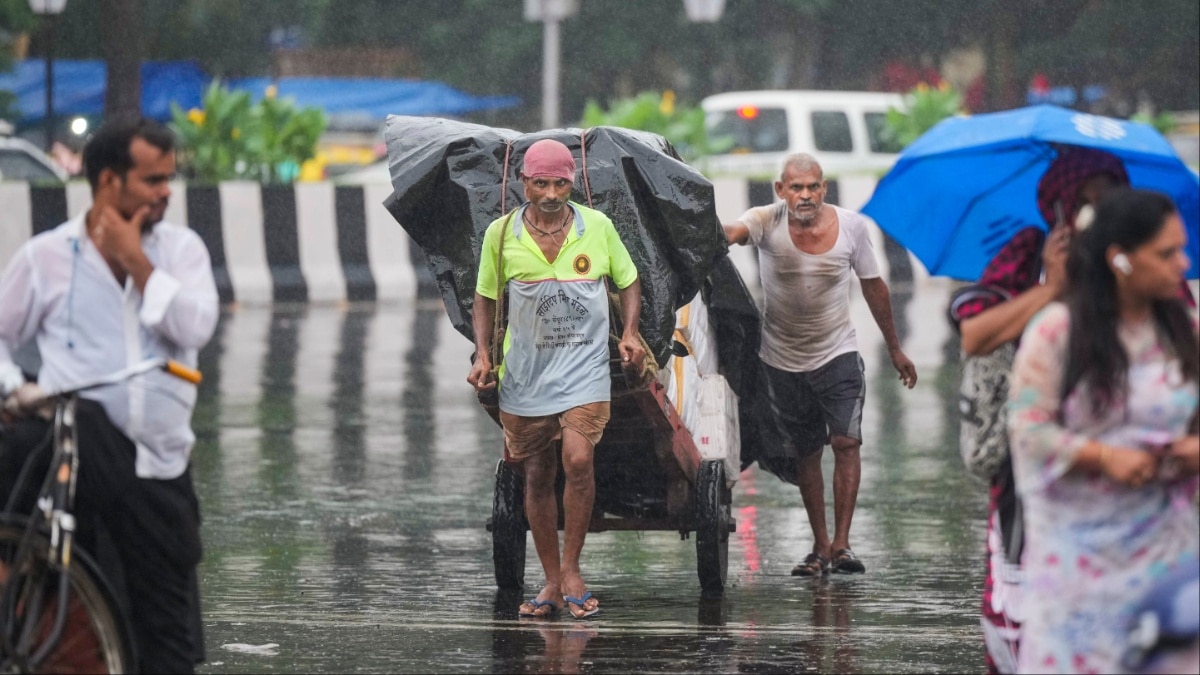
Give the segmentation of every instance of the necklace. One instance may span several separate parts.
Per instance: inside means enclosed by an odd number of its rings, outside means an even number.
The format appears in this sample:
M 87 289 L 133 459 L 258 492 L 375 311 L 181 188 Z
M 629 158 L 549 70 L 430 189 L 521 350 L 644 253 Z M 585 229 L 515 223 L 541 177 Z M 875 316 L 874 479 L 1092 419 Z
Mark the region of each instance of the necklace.
M 526 211 L 523 215 L 523 221 L 537 233 L 543 236 L 553 237 L 564 230 L 573 217 L 573 213 L 569 212 L 567 217 L 559 227 L 552 231 L 543 230 L 534 223 Z

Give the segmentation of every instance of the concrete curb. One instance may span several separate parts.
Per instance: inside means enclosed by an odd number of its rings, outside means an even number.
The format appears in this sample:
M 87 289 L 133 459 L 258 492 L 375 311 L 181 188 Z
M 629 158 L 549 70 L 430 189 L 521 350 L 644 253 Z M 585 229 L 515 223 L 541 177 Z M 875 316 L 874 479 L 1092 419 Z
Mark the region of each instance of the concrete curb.
M 221 302 L 260 306 L 278 302 L 336 303 L 350 301 L 394 301 L 437 296 L 436 287 L 420 251 L 381 204 L 391 192 L 390 184 L 338 185 L 329 182 L 275 186 L 236 181 L 212 185 L 174 184 L 172 200 L 165 219 L 195 229 L 209 249 Z M 90 192 L 85 182 L 74 181 L 64 186 L 37 186 L 19 182 L 0 182 L 0 213 L 4 213 L 4 225 L 0 230 L 0 269 L 27 239 L 54 227 L 91 206 Z M 773 185 L 767 182 L 717 178 L 713 181 L 718 218 L 730 223 L 749 207 L 773 202 Z M 887 279 L 893 282 L 910 282 L 925 270 L 878 229 L 872 236 Z M 831 180 L 828 201 L 856 209 L 866 203 L 877 181 L 867 176 Z M 735 246 L 729 253 L 753 292 L 759 287 L 754 249 Z

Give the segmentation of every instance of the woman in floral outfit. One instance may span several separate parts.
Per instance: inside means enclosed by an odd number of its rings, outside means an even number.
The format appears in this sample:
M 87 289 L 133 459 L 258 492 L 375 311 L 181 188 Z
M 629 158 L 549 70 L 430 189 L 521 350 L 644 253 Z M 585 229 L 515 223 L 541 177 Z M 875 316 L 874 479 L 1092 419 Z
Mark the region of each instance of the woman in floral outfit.
M 1179 295 L 1179 284 L 1190 263 L 1183 249 L 1186 239 L 1183 223 L 1168 197 L 1152 192 L 1119 189 L 1101 201 L 1092 227 L 1076 236 L 1068 262 L 1067 300 L 1050 304 L 1026 328 L 1014 364 L 1008 412 L 1012 460 L 1017 489 L 1024 503 L 1024 615 L 1019 662 L 1020 672 L 1118 673 L 1130 608 L 1158 578 L 1194 557 L 1200 544 L 1200 523 L 1194 501 L 1200 467 L 1200 439 L 1195 428 L 1200 360 L 1196 318 Z

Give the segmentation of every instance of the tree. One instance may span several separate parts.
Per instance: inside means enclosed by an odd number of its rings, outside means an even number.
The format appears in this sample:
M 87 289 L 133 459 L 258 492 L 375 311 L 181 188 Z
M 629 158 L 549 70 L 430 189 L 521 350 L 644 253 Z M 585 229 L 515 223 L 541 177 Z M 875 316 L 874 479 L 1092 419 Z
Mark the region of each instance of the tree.
M 18 42 L 28 39 L 28 31 L 32 29 L 36 22 L 27 2 L 23 0 L 0 0 L 0 72 L 6 72 L 12 68 L 12 57 Z M 0 119 L 15 120 L 19 112 L 16 108 L 16 96 L 10 92 L 0 90 Z
M 13 54 L 17 47 L 17 43 L 28 37 L 28 31 L 32 30 L 36 24 L 35 18 L 29 7 L 27 0 L 0 0 L 0 72 L 8 71 L 11 67 Z
M 1162 0 L 1138 6 L 1138 11 L 1130 11 L 1130 6 L 1117 0 L 1089 0 L 1080 5 L 1063 31 L 1056 35 L 1042 33 L 1027 39 L 1018 59 L 1023 75 L 1041 68 L 1053 83 L 1081 88 L 1090 85 L 1104 85 L 1109 91 L 1109 107 L 1101 111 L 1123 116 L 1131 114 L 1138 98 L 1147 98 L 1165 110 L 1193 110 L 1200 107 L 1200 68 L 1196 56 L 1200 49 L 1200 20 L 1195 0 Z
M 101 28 L 103 53 L 107 68 L 104 116 L 108 118 L 138 115 L 141 111 L 141 87 L 140 70 L 143 52 L 142 45 L 142 0 L 103 0 L 102 23 Z
M 728 2 L 724 16 L 715 24 L 690 24 L 682 1 L 580 0 L 580 14 L 563 22 L 563 119 L 577 118 L 590 98 L 603 104 L 644 91 L 675 90 L 683 100 L 697 100 L 718 91 L 765 88 L 865 89 L 879 86 L 882 67 L 889 62 L 927 63 L 934 69 L 949 50 L 976 46 L 986 55 L 988 87 L 984 110 L 1023 105 L 1026 81 L 1036 72 L 1045 72 L 1055 84 L 1105 86 L 1118 98 L 1133 100 L 1143 95 L 1167 109 L 1200 108 L 1200 75 L 1195 56 L 1200 49 L 1200 29 L 1195 0 L 1155 0 L 1129 12 L 1128 0 L 983 0 L 949 3 L 942 0 L 770 0 Z M 298 26 L 307 44 L 315 47 L 402 46 L 418 54 L 424 78 L 441 80 L 475 94 L 518 94 L 527 104 L 514 112 L 487 114 L 486 123 L 536 126 L 541 82 L 541 24 L 524 21 L 519 2 L 488 0 L 233 0 L 71 0 L 60 24 L 59 53 L 64 57 L 97 58 L 106 53 L 95 30 L 109 6 L 141 7 L 145 60 L 195 58 L 210 74 L 227 77 L 268 74 L 271 65 L 270 36 L 273 29 Z

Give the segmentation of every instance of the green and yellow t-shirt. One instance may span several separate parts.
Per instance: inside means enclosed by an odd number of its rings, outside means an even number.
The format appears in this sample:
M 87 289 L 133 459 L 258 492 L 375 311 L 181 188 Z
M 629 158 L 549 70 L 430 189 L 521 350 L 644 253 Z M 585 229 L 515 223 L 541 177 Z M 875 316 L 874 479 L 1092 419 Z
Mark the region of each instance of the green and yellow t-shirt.
M 600 212 L 571 202 L 575 218 L 557 258 L 550 264 L 523 224 L 524 206 L 518 208 L 505 229 L 501 281 L 508 288 L 508 321 L 499 386 L 500 409 L 513 415 L 534 416 L 556 414 L 576 406 L 611 400 L 611 384 L 608 365 L 609 303 L 603 277 L 610 276 L 619 288 L 626 288 L 638 278 L 637 270 L 609 218 Z M 496 263 L 499 237 L 507 216 L 490 223 L 483 241 L 476 292 L 495 301 L 499 296 Z

